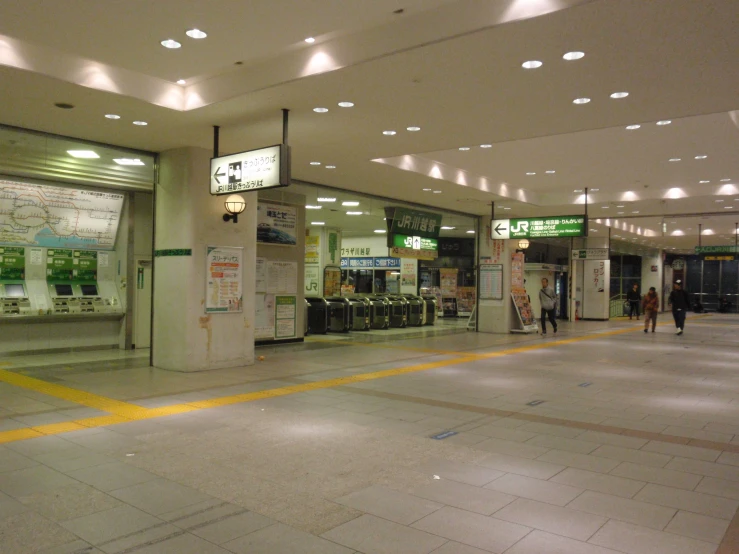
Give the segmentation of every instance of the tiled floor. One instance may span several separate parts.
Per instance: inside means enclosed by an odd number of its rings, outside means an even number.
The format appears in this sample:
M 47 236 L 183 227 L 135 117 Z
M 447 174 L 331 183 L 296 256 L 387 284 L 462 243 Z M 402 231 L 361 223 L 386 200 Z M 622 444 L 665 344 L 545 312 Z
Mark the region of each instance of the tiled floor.
M 734 521 L 739 501 L 739 318 L 715 316 L 689 320 L 684 337 L 676 337 L 668 324 L 649 336 L 627 322 L 563 324 L 557 337 L 486 335 L 456 332 L 396 336 L 366 334 L 354 343 L 344 336 L 315 337 L 306 345 L 260 351 L 268 359 L 253 366 L 190 375 L 147 368 L 147 353 L 89 352 L 58 356 L 17 357 L 1 360 L 0 391 L 0 552 L 4 554 L 51 553 L 168 554 L 396 554 L 706 554 L 739 552 Z M 111 418 L 100 396 L 114 399 L 136 416 Z M 58 389 L 33 389 L 39 381 L 55 384 Z M 35 429 L 46 436 L 18 440 Z M 19 383 L 7 375 L 34 378 Z M 65 396 L 72 389 L 91 395 Z

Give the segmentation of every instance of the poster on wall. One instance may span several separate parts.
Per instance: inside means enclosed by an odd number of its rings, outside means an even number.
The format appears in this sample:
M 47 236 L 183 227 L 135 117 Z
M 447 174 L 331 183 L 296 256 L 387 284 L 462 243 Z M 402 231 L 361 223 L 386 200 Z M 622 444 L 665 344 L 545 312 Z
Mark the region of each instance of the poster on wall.
M 319 264 L 320 236 L 305 236 L 305 264 L 308 265 L 315 264 Z
M 447 298 L 456 297 L 458 272 L 456 268 L 450 269 L 446 268 L 442 268 L 439 270 L 440 274 L 440 281 L 442 297 Z
M 503 300 L 503 264 L 480 264 L 480 300 Z
M 38 246 L 52 248 L 84 248 L 113 250 L 124 200 L 124 194 L 24 183 L 0 179 L 0 244 L 11 245 Z
M 338 267 L 326 267 L 324 270 L 324 296 L 341 296 L 341 269 Z
M 25 248 L 21 247 L 0 247 L 0 279 L 5 280 L 25 280 Z
M 275 339 L 287 339 L 296 337 L 296 318 L 297 298 L 294 296 L 275 296 Z
M 275 339 L 275 295 L 259 293 L 256 295 L 255 310 L 255 339 Z
M 208 246 L 206 252 L 206 290 L 205 309 L 206 313 L 237 313 L 242 311 L 243 300 L 242 296 L 243 270 L 243 247 L 224 247 Z
M 267 267 L 266 271 L 267 279 L 267 292 L 275 294 L 297 294 L 297 279 L 298 263 L 289 261 L 267 261 Z
M 261 202 L 257 206 L 257 243 L 286 246 L 297 246 L 297 207 Z

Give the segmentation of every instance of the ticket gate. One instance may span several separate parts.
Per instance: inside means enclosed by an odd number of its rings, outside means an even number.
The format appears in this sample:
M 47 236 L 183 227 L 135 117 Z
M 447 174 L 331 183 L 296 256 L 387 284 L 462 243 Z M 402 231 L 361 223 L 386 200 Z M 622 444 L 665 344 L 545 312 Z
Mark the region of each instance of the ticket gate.
M 422 323 L 425 325 L 434 325 L 436 319 L 437 311 L 437 301 L 435 296 L 421 296 L 426 305 L 424 322 Z
M 408 303 L 405 298 L 398 296 L 389 296 L 387 297 L 390 304 L 390 326 L 396 328 L 404 328 L 407 326 L 408 318 L 407 313 Z
M 306 300 L 304 300 L 304 336 L 310 335 L 310 324 L 309 320 L 311 304 Z
M 344 333 L 349 331 L 350 327 L 350 322 L 351 304 L 347 298 L 339 297 L 329 297 L 325 299 L 328 305 L 329 317 L 328 315 L 329 324 L 328 331 Z
M 425 320 L 426 314 L 425 315 L 426 304 L 423 298 L 413 295 L 403 295 L 408 303 L 408 326 L 422 326 Z
M 366 297 L 370 304 L 370 327 L 373 329 L 388 329 L 390 326 L 390 302 L 386 297 L 370 295 Z
M 306 297 L 305 300 L 311 305 L 308 314 L 308 327 L 310 334 L 325 334 L 328 332 L 329 322 L 329 308 L 328 303 L 324 298 L 312 297 Z
M 350 326 L 352 331 L 365 331 L 370 329 L 371 323 L 370 311 L 371 307 L 370 300 L 366 298 L 359 297 L 355 298 L 350 298 L 349 301 L 351 306 L 350 317 Z

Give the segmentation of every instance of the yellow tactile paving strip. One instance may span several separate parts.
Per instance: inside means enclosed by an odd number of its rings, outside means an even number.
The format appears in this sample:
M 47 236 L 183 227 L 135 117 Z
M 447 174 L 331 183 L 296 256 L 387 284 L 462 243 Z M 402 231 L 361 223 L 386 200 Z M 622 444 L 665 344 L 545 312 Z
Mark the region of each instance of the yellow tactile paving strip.
M 428 350 L 429 353 L 445 355 L 454 354 L 454 358 L 404 367 L 282 387 L 261 391 L 223 397 L 152 409 L 143 407 L 21 375 L 5 370 L 0 370 L 0 381 L 104 411 L 112 415 L 88 418 L 9 431 L 0 432 L 0 444 L 89 428 L 102 427 L 137 420 L 148 419 L 305 392 L 321 389 L 332 388 L 373 380 L 435 369 L 452 365 L 472 362 L 597 339 L 639 331 L 640 326 L 590 334 L 558 340 L 547 341 L 486 353 L 454 352 Z M 593 425 L 606 432 L 636 436 L 649 435 L 648 439 L 688 444 L 739 453 L 739 446 L 727 444 L 693 440 L 654 433 L 646 433 L 624 429 Z M 588 424 L 525 414 L 519 414 L 555 424 L 581 427 Z

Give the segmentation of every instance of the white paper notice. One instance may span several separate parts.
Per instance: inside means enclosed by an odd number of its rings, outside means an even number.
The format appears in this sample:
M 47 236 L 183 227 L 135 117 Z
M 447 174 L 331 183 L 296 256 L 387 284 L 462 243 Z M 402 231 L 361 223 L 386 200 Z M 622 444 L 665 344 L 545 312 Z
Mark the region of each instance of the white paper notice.
M 267 270 L 268 286 L 268 291 L 277 294 L 288 294 L 293 295 L 297 294 L 297 275 L 298 263 L 285 261 L 269 261 Z
M 109 253 L 105 252 L 98 252 L 98 268 L 102 268 L 110 266 L 109 265 Z
M 263 293 L 268 292 L 267 277 L 267 264 L 265 258 L 256 258 L 256 285 L 255 289 L 257 293 Z
M 38 248 L 31 248 L 30 251 L 30 265 L 43 265 L 43 253 L 42 249 Z
M 255 339 L 273 339 L 275 336 L 275 295 L 259 293 L 256 295 L 255 310 Z

